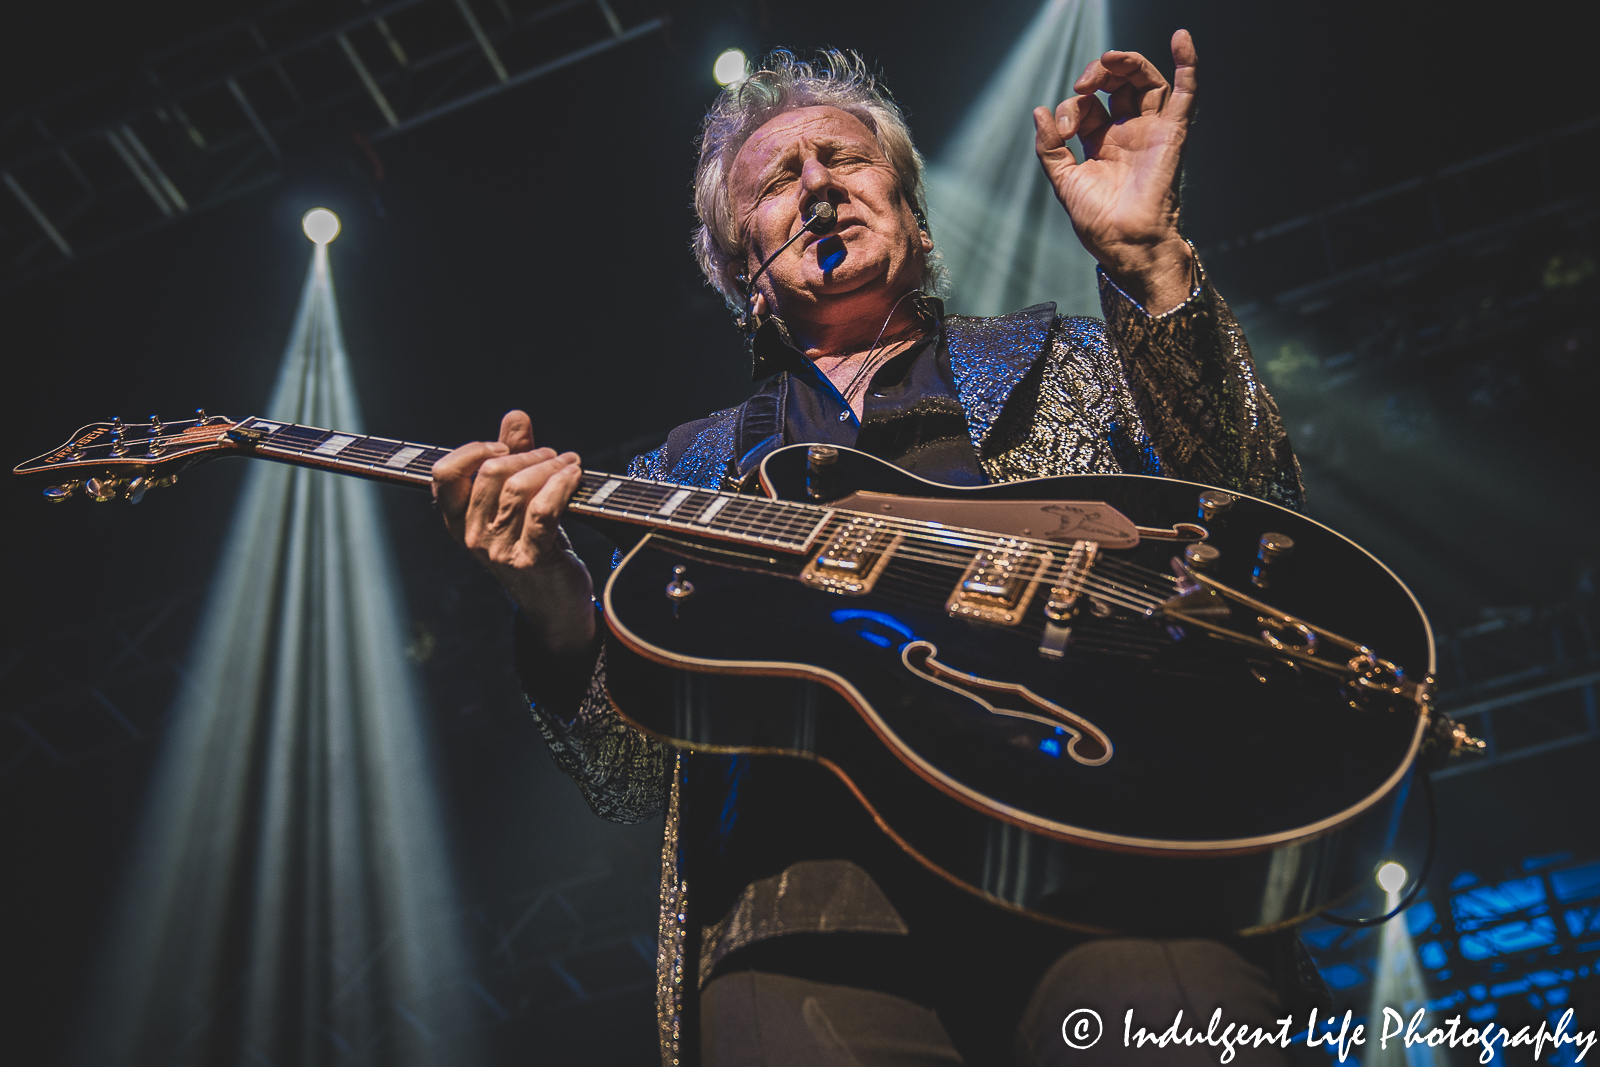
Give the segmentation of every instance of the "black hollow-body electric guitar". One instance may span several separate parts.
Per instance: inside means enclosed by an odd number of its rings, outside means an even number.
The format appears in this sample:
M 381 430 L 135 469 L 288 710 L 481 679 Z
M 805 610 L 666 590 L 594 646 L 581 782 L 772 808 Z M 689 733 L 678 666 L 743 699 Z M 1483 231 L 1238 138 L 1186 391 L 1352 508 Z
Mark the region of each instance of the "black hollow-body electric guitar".
M 1269 502 L 1175 479 L 1091 474 L 960 489 L 934 484 L 852 449 L 797 445 L 772 452 L 759 470 L 765 497 L 586 471 L 568 512 L 633 544 L 605 584 L 601 605 L 615 642 L 634 653 L 609 659 L 609 687 L 618 710 L 641 729 L 690 750 L 796 755 L 835 772 L 898 845 L 935 873 L 1003 905 L 1083 929 L 1150 928 L 1149 886 L 1171 903 L 1156 926 L 1253 932 L 1302 919 L 1366 879 L 1393 843 L 1420 754 L 1477 745 L 1430 706 L 1434 645 L 1428 622 L 1408 588 L 1373 556 L 1327 527 Z M 441 448 L 258 419 L 201 417 L 192 420 L 90 424 L 59 449 L 15 468 L 45 482 L 48 499 L 137 500 L 195 462 L 235 453 L 425 488 Z

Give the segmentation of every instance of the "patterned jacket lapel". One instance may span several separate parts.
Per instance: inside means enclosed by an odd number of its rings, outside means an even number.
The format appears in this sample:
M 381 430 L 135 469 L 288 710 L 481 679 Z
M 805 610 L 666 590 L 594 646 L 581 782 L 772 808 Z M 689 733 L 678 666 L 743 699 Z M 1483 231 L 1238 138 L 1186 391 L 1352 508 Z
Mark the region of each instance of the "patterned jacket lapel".
M 949 315 L 942 321 L 958 397 L 967 414 L 969 430 L 975 447 L 982 456 L 984 442 L 1016 386 L 1044 353 L 1057 308 L 1054 302 L 1035 305 L 1004 316 L 981 318 Z

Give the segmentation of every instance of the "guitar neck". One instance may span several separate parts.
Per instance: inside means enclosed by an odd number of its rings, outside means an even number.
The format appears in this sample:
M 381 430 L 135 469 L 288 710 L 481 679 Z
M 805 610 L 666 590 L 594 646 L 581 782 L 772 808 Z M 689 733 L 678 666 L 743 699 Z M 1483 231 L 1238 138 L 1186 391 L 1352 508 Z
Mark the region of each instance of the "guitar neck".
M 789 552 L 809 550 L 834 512 L 826 508 L 586 470 L 568 506 L 572 514 L 655 528 L 677 530 Z M 249 453 L 263 458 L 421 489 L 431 486 L 433 465 L 451 450 L 422 444 L 254 418 L 239 423 L 225 435 Z

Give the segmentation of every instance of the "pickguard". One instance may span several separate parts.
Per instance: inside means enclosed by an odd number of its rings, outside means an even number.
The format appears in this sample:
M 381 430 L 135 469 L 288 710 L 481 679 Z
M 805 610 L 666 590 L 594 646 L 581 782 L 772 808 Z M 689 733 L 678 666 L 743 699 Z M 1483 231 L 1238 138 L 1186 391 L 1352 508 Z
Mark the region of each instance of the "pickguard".
M 1085 766 L 1101 766 L 1112 758 L 1114 748 L 1110 739 L 1101 729 L 1082 717 L 1042 697 L 1020 684 L 993 680 L 953 669 L 937 659 L 938 647 L 926 640 L 915 640 L 905 644 L 901 651 L 902 664 L 912 673 L 923 679 L 973 701 L 992 714 L 1028 720 L 1052 728 L 1064 730 L 1071 738 L 1065 750 L 1072 760 Z M 997 706 L 981 694 L 1017 697 L 1039 709 L 1040 713 Z

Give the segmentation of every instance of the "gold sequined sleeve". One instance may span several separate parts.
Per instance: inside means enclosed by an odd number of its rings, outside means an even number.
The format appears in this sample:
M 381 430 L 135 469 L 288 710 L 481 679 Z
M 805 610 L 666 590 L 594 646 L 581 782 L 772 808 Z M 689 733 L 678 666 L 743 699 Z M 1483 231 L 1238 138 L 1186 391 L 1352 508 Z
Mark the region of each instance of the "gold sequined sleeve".
M 1299 509 L 1304 503 L 1300 472 L 1278 409 L 1259 377 L 1241 327 L 1196 260 L 1194 285 L 1187 299 L 1176 308 L 1152 315 L 1100 272 L 1100 294 L 1106 326 L 1148 440 L 1165 476 L 1223 486 Z
M 668 746 L 629 725 L 616 711 L 608 692 L 605 642 L 601 642 L 588 683 L 575 709 L 529 701 L 535 723 L 559 768 L 573 778 L 592 810 L 603 819 L 632 824 L 660 815 L 666 809 L 673 756 Z M 633 459 L 628 470 L 631 477 L 660 477 L 655 453 Z M 539 666 L 524 666 L 519 655 L 519 670 L 525 676 Z
M 606 656 L 603 644 L 588 686 L 575 714 L 569 719 L 545 704 L 530 702 L 534 720 L 558 768 L 573 778 L 591 809 L 602 818 L 619 823 L 635 823 L 660 815 L 666 806 L 671 756 L 667 746 L 628 725 L 613 708 L 606 689 Z

